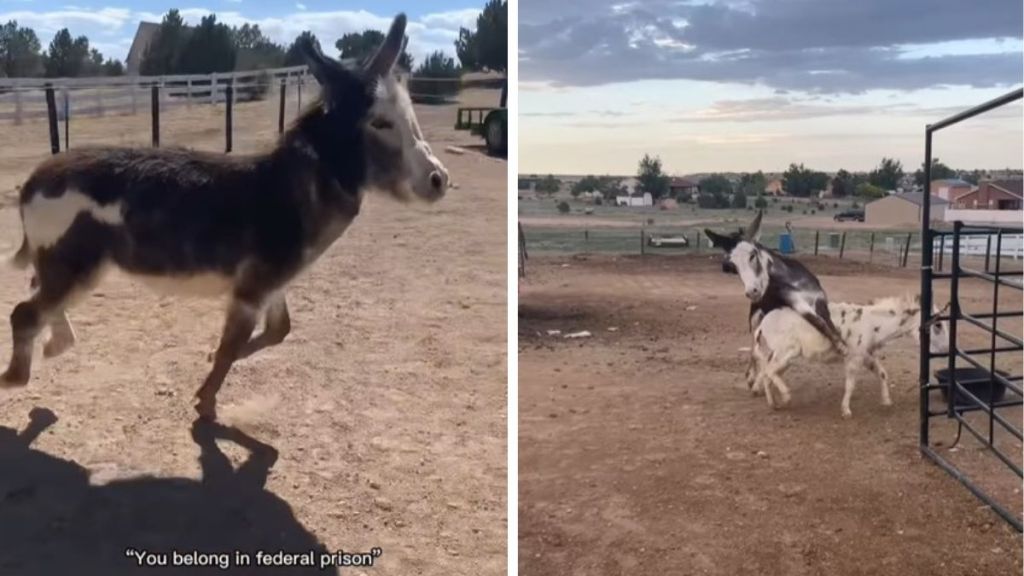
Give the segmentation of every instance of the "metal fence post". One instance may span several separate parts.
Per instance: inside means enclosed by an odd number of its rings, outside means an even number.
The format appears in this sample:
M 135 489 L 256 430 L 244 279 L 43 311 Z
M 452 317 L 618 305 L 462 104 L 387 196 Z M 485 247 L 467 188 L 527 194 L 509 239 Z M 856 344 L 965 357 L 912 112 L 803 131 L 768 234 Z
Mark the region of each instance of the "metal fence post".
M 907 265 L 909 254 L 910 246 L 912 239 L 912 233 L 908 233 L 905 247 L 904 248 L 904 252 L 902 260 L 901 267 L 906 267 Z
M 160 143 L 160 113 L 159 90 L 159 86 L 155 83 L 151 88 L 151 107 L 152 143 L 153 147 L 159 147 Z
M 50 134 L 51 150 L 52 154 L 58 154 L 60 151 L 60 145 L 59 130 L 57 120 L 57 113 L 54 89 L 52 84 L 48 83 L 45 91 L 45 95 L 47 106 L 49 129 Z
M 847 233 L 845 230 L 842 234 L 841 238 L 839 254 L 839 259 L 843 259 L 845 248 L 845 242 Z
M 228 84 L 226 87 L 226 105 L 225 128 L 225 138 L 226 136 L 225 152 L 229 154 L 232 150 L 233 142 L 233 128 L 232 124 L 233 118 L 233 96 L 234 90 L 233 83 L 233 79 L 229 79 Z
M 869 251 L 869 263 L 873 262 L 873 252 L 875 236 L 874 232 L 870 232 Z
M 815 233 L 814 250 L 814 255 L 817 256 L 819 252 L 819 239 L 820 231 L 816 229 Z
M 284 132 L 285 105 L 286 99 L 286 79 L 282 79 L 280 87 L 280 96 L 279 109 L 278 128 L 279 134 Z

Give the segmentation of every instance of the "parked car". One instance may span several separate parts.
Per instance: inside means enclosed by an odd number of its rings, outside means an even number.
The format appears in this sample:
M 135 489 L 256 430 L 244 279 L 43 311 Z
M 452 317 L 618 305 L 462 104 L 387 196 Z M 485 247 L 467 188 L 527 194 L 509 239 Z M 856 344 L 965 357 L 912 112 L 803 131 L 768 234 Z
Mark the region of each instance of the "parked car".
M 863 210 L 847 210 L 834 214 L 834 221 L 840 222 L 852 220 L 852 221 L 863 222 L 865 221 L 865 214 Z

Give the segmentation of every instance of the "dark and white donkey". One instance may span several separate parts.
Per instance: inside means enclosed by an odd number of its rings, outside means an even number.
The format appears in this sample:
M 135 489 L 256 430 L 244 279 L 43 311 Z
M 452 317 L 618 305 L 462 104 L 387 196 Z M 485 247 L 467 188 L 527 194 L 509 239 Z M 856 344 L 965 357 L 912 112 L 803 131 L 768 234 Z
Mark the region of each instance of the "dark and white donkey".
M 35 267 L 33 296 L 16 305 L 11 315 L 13 351 L 8 369 L 0 376 L 0 385 L 17 386 L 29 382 L 34 339 L 46 325 L 52 331 L 43 353 L 50 358 L 70 347 L 76 339 L 65 311 L 75 298 L 88 293 L 108 265 L 178 291 L 230 296 L 226 321 L 211 371 L 197 392 L 197 411 L 206 418 L 216 418 L 216 395 L 234 361 L 283 340 L 291 328 L 284 293 L 287 284 L 331 245 L 357 217 L 365 191 L 376 188 L 402 200 L 417 197 L 431 202 L 442 198 L 448 186 L 448 174 L 422 136 L 407 93 L 391 72 L 403 46 L 406 16 L 398 15 L 377 53 L 359 69 L 350 69 L 325 56 L 311 43 L 301 46 L 323 93 L 268 153 L 250 156 L 230 156 L 180 149 L 82 148 L 72 150 L 41 163 L 22 188 L 19 201 L 25 241 L 13 259 L 15 265 Z M 265 329 L 254 338 L 254 328 L 263 317 Z
M 737 272 L 743 283 L 746 295 L 751 302 L 749 321 L 753 331 L 762 318 L 774 309 L 789 308 L 795 311 L 830 341 L 838 352 L 845 354 L 846 346 L 830 315 L 827 297 L 817 277 L 799 262 L 766 248 L 758 243 L 763 213 L 759 211 L 752 223 L 743 232 L 721 235 L 705 228 L 705 233 L 713 244 L 723 250 L 726 255 L 725 270 Z

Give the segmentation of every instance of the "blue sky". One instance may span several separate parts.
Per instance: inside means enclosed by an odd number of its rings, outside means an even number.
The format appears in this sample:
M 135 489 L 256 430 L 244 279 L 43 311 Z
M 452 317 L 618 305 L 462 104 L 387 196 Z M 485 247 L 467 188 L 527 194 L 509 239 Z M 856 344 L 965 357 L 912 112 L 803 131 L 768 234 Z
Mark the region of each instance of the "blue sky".
M 670 172 L 782 170 L 792 161 L 825 170 L 868 170 L 884 156 L 896 157 L 911 171 L 922 163 L 924 125 L 1018 87 L 1024 82 L 1021 0 L 735 0 L 581 0 L 571 3 L 525 0 L 520 1 L 520 170 L 526 172 L 632 174 L 642 153 L 659 154 Z M 957 168 L 1020 168 L 1022 160 L 1022 108 L 1019 103 L 941 134 L 936 141 L 936 155 Z
M 232 25 L 239 25 L 245 22 L 258 23 L 263 32 L 279 43 L 287 44 L 301 31 L 308 29 L 316 33 L 326 52 L 343 33 L 372 28 L 385 30 L 395 14 L 404 10 L 409 17 L 409 51 L 420 62 L 426 53 L 441 49 L 454 57 L 454 43 L 460 26 L 472 27 L 483 5 L 483 0 L 450 0 L 410 1 L 378 0 L 367 2 L 312 0 L 275 2 L 251 0 L 188 0 L 180 3 L 148 0 L 121 2 L 114 0 L 0 0 L 0 22 L 16 19 L 20 25 L 32 27 L 37 33 L 45 49 L 58 29 L 67 27 L 75 37 L 83 34 L 106 56 L 124 60 L 140 20 L 156 21 L 171 8 L 179 8 L 187 23 L 197 23 L 201 17 L 212 12 L 218 14 L 218 19 Z

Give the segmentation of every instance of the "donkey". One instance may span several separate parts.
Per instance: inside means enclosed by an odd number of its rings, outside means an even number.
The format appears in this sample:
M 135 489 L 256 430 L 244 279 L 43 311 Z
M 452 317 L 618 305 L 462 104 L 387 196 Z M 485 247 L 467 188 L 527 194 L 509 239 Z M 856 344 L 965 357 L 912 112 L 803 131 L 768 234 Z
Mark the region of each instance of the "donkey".
M 879 350 L 894 340 L 911 333 L 919 341 L 922 315 L 919 296 L 885 298 L 863 305 L 844 303 L 828 304 L 833 317 L 838 318 L 838 326 L 848 347 L 846 355 L 837 355 L 831 342 L 799 314 L 788 308 L 780 308 L 767 313 L 755 330 L 753 353 L 757 366 L 752 391 L 756 393 L 763 390 L 769 406 L 776 407 L 771 388 L 773 384 L 778 388 L 783 405 L 789 402 L 790 392 L 780 375 L 798 358 L 835 362 L 841 360 L 845 363 L 845 387 L 841 408 L 843 417 L 851 418 L 850 402 L 855 386 L 855 374 L 859 367 L 867 368 L 877 375 L 881 383 L 881 405 L 888 406 L 892 404 L 888 375 L 876 356 Z M 932 321 L 929 328 L 931 332 L 931 353 L 943 353 L 948 350 L 949 342 L 948 324 L 944 321 Z M 934 312 L 935 318 L 943 313 L 944 309 Z
M 749 320 L 752 331 L 767 313 L 778 308 L 790 308 L 799 314 L 827 338 L 840 353 L 845 353 L 845 345 L 830 316 L 826 295 L 817 277 L 799 262 L 766 248 L 758 243 L 763 212 L 759 211 L 756 217 L 744 231 L 723 236 L 705 228 L 705 233 L 713 245 L 723 250 L 727 256 L 722 268 L 728 272 L 735 271 L 740 277 L 744 285 L 746 295 L 751 302 Z
M 216 420 L 216 395 L 233 363 L 265 347 L 282 342 L 291 329 L 285 287 L 339 238 L 357 216 L 366 191 L 379 190 L 401 201 L 417 198 L 430 202 L 439 200 L 447 190 L 450 176 L 423 137 L 406 90 L 391 73 L 403 46 L 407 17 L 399 13 L 377 52 L 361 66 L 351 69 L 326 56 L 311 42 L 300 47 L 323 92 L 266 154 L 229 156 L 182 149 L 79 148 L 45 161 L 32 173 L 19 194 L 24 243 L 12 259 L 16 267 L 34 266 L 34 293 L 11 312 L 13 350 L 9 366 L 0 377 L 0 386 L 23 386 L 29 381 L 34 340 L 47 324 L 52 332 L 44 347 L 44 357 L 56 357 L 76 341 L 66 310 L 97 284 L 104 269 L 112 265 L 131 275 L 181 293 L 227 296 L 229 301 L 225 324 L 211 370 L 197 393 L 196 411 L 204 418 Z M 266 324 L 260 335 L 252 336 L 261 317 Z

